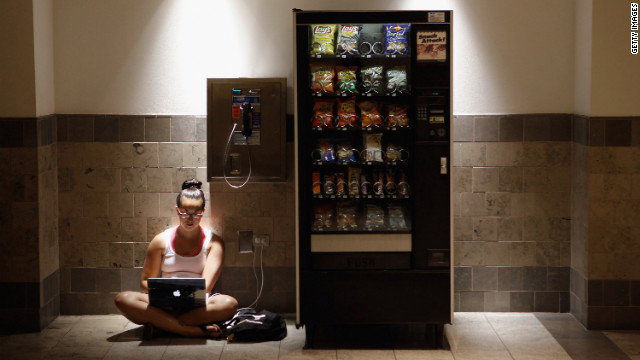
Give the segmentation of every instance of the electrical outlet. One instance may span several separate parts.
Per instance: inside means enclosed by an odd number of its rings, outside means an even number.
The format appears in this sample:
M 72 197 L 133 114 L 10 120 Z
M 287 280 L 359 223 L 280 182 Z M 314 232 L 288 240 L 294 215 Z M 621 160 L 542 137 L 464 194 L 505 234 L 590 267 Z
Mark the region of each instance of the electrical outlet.
M 240 230 L 236 233 L 238 233 L 238 240 L 239 252 L 242 253 L 249 253 L 253 252 L 253 231 L 251 230 Z
M 254 245 L 257 246 L 269 246 L 270 240 L 270 236 L 267 234 L 259 234 L 254 237 Z

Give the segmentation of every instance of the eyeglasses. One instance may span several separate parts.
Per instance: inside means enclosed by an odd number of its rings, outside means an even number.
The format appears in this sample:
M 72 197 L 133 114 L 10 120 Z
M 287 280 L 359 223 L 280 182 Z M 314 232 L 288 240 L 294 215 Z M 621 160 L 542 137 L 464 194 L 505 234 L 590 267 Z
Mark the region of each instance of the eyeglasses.
M 203 213 L 202 212 L 193 214 L 187 213 L 188 212 L 183 213 L 178 209 L 177 208 L 177 212 L 180 217 L 185 220 L 191 218 L 196 219 L 200 219 L 203 215 Z

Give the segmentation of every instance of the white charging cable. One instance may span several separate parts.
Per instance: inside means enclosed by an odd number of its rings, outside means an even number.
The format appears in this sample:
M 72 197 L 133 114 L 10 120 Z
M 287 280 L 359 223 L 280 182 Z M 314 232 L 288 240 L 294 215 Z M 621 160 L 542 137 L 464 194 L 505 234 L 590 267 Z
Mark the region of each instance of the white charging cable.
M 254 250 L 253 263 L 253 268 L 254 276 L 256 280 L 257 292 L 257 296 L 254 302 L 245 308 L 240 309 L 238 310 L 249 309 L 255 309 L 257 306 L 263 290 L 264 282 L 263 256 L 263 251 L 264 245 L 259 245 L 260 249 L 260 280 L 257 273 L 255 261 L 256 259 L 256 253 Z

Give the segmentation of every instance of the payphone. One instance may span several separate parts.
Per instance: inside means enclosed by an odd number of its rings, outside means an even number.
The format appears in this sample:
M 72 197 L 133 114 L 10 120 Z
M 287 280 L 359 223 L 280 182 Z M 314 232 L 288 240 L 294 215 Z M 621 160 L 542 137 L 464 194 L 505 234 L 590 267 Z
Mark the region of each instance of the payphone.
M 208 180 L 212 182 L 225 182 L 233 188 L 240 188 L 250 181 L 263 182 L 279 182 L 286 181 L 286 145 L 285 141 L 286 87 L 286 78 L 209 78 L 207 82 L 207 150 Z

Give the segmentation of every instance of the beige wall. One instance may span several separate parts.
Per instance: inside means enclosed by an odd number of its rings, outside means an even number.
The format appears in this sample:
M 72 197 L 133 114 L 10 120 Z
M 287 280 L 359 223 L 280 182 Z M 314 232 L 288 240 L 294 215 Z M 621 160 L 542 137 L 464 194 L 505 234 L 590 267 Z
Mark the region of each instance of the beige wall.
M 587 116 L 591 114 L 591 92 L 592 46 L 592 32 L 593 10 L 593 0 L 576 0 L 576 7 L 575 46 L 575 55 L 574 82 L 575 86 L 574 113 Z
M 574 0 L 546 0 L 527 3 L 525 8 L 520 2 L 505 0 L 476 1 L 468 0 L 425 2 L 415 1 L 298 1 L 288 0 L 206 1 L 202 0 L 174 1 L 144 0 L 140 1 L 63 0 L 55 2 L 54 17 L 55 43 L 56 113 L 135 114 L 170 114 L 201 115 L 206 112 L 206 77 L 286 77 L 290 88 L 293 80 L 292 23 L 291 9 L 388 10 L 439 8 L 454 10 L 454 109 L 457 114 L 573 113 L 574 61 Z M 292 92 L 289 92 L 289 112 L 293 109 Z
M 630 0 L 593 0 L 593 28 L 592 77 L 591 116 L 630 116 L 640 114 L 640 103 L 638 99 L 640 79 L 640 56 L 630 54 Z
M 34 50 L 35 73 L 36 109 L 36 116 L 43 116 L 55 113 L 54 72 L 53 13 L 53 0 L 33 0 L 33 14 Z
M 1 50 L 0 55 L 0 96 L 0 117 L 24 117 L 35 116 L 35 100 L 34 47 L 33 10 L 32 1 L 8 0 L 1 0 L 0 5 L 0 46 Z

